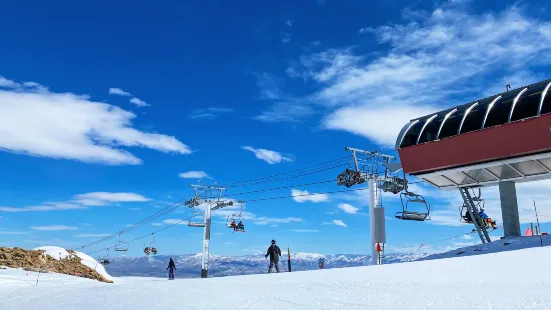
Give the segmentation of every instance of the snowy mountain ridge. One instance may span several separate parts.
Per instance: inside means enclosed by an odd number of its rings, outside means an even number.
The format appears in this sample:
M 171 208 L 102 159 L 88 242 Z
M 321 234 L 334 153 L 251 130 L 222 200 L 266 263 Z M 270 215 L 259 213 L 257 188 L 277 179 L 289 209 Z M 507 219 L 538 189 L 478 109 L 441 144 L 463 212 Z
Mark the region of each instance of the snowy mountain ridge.
M 199 271 L 201 267 L 202 253 L 195 254 L 175 255 L 140 256 L 140 257 L 123 256 L 112 258 L 110 264 L 105 267 L 111 276 L 131 276 L 166 277 L 166 269 L 170 256 L 175 260 L 177 268 L 177 275 L 184 278 L 199 277 Z M 209 275 L 214 277 L 266 273 L 268 264 L 262 253 L 257 255 L 231 256 L 210 255 L 209 264 Z M 318 263 L 320 258 L 324 258 L 325 269 L 364 266 L 369 265 L 371 261 L 371 255 L 347 254 L 326 255 L 315 253 L 296 252 L 291 255 L 292 271 L 314 270 L 319 268 Z M 386 255 L 384 260 L 386 264 L 414 261 L 427 256 L 425 253 L 416 254 L 410 253 L 394 253 Z M 287 272 L 287 255 L 283 254 L 280 263 L 280 269 Z

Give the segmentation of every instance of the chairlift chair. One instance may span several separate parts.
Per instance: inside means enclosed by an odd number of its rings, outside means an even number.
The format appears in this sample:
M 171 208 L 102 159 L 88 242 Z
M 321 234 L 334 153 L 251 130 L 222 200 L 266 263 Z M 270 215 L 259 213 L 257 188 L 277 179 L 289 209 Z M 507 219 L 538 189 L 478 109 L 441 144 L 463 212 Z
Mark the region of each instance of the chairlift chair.
M 397 212 L 394 216 L 398 219 L 405 220 L 421 221 L 430 220 L 430 215 L 429 217 L 430 209 L 430 205 L 425 199 L 422 195 L 418 195 L 411 192 L 406 191 L 400 194 L 400 196 L 403 210 L 401 212 Z M 427 212 L 409 211 L 413 205 L 422 206 L 422 210 Z
M 124 244 L 126 244 L 120 240 L 120 232 L 119 235 L 119 240 L 117 244 L 115 245 L 114 250 L 117 251 L 124 251 L 122 252 L 128 251 L 128 249 L 129 247 L 127 243 L 125 248 Z
M 234 232 L 244 232 L 244 228 L 243 230 L 239 229 L 237 222 L 236 225 L 235 223 L 236 227 L 235 229 L 232 223 L 238 221 L 238 220 L 242 222 L 242 215 L 243 205 L 241 202 L 240 207 L 240 213 L 238 214 L 232 214 L 227 217 L 226 226 L 231 229 L 234 229 Z

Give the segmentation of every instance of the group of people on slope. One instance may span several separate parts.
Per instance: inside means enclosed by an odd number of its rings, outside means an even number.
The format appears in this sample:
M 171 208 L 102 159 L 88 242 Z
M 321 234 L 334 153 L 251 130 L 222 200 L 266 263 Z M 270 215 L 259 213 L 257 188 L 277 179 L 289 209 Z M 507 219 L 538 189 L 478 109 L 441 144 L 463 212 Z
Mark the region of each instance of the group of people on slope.
M 279 269 L 278 262 L 279 264 L 279 259 L 281 256 L 281 252 L 280 248 L 276 245 L 276 241 L 275 240 L 271 240 L 271 244 L 269 247 L 265 256 L 266 260 L 270 256 L 270 264 L 269 266 L 268 273 L 271 273 L 272 268 L 275 266 L 277 273 L 279 273 Z M 169 280 L 174 280 L 174 270 L 176 270 L 176 267 L 173 259 L 171 256 L 168 267 L 167 266 L 166 270 L 169 270 Z

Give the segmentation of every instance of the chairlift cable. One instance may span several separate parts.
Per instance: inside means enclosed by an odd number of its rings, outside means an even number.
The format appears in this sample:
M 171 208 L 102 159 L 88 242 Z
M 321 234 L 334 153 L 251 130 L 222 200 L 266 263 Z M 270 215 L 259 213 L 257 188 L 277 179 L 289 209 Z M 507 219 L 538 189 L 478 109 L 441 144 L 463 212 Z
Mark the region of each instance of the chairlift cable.
M 236 184 L 238 184 L 254 182 L 261 180 L 269 179 L 275 177 L 286 175 L 294 173 L 305 170 L 308 170 L 314 168 L 319 169 L 320 167 L 318 166 L 325 166 L 350 158 L 350 156 L 345 156 L 340 158 L 314 165 L 299 169 L 291 171 L 275 174 L 263 177 L 246 180 L 242 181 L 234 182 L 222 185 L 222 186 L 227 187 L 237 187 Z M 242 186 L 246 186 L 244 185 L 239 185 Z
M 339 163 L 341 164 L 336 164 L 332 166 L 328 167 L 321 168 L 317 170 L 310 171 L 299 174 L 286 177 L 282 178 L 268 179 L 269 180 L 250 182 L 246 184 L 232 185 L 227 186 L 229 185 L 223 186 L 227 188 L 249 186 L 263 184 L 275 182 L 286 180 L 300 177 L 314 174 L 342 167 L 348 165 L 348 163 Z

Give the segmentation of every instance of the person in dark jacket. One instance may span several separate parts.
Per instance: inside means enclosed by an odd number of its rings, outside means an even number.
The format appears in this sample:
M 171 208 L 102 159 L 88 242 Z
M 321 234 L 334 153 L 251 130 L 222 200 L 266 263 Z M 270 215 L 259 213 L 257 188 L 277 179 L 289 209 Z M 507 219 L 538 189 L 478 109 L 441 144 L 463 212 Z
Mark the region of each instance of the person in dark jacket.
M 267 253 L 265 256 L 266 259 L 269 255 L 270 257 L 270 263 L 268 273 L 271 273 L 271 268 L 275 265 L 276 270 L 278 274 L 279 273 L 279 269 L 278 265 L 279 257 L 281 257 L 281 252 L 280 248 L 276 245 L 276 241 L 272 239 L 271 244 L 272 245 L 268 248 Z
M 170 269 L 169 272 L 169 280 L 174 280 L 174 270 L 176 269 L 175 264 L 171 256 L 167 270 Z

